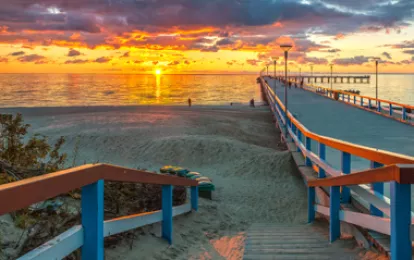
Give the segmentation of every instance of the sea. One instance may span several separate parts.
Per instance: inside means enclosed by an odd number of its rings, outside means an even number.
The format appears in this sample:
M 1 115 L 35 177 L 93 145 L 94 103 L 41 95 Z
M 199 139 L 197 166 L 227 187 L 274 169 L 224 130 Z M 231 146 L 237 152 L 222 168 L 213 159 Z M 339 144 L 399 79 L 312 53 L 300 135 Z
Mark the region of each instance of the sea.
M 194 105 L 217 105 L 234 103 L 247 104 L 252 98 L 256 101 L 261 101 L 261 91 L 256 81 L 257 75 L 141 75 L 119 74 L 0 74 L 0 107 L 45 107 L 68 106 L 107 106 L 156 105 L 185 105 L 190 97 Z M 408 74 L 379 74 L 378 79 L 378 86 L 379 98 L 414 105 L 414 75 Z M 333 84 L 333 89 L 355 89 L 360 90 L 362 95 L 375 97 L 375 75 L 371 75 L 371 80 L 369 84 Z M 320 86 L 331 87 L 327 82 L 315 84 Z

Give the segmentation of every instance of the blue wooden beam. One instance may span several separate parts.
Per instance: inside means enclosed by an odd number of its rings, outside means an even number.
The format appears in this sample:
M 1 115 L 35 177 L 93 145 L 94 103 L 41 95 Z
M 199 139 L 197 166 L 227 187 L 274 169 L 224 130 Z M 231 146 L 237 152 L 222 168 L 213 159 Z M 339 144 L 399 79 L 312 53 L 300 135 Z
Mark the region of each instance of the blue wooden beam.
M 197 211 L 198 209 L 198 186 L 192 186 L 191 189 L 191 205 L 193 210 Z
M 389 115 L 392 116 L 393 114 L 393 108 L 392 104 L 389 104 Z
M 302 139 L 301 141 L 302 137 L 302 134 L 300 130 L 298 128 L 298 135 L 297 135 L 299 143 L 300 145 L 302 143 Z M 299 144 L 297 147 L 297 152 L 300 152 L 301 150 Z
M 347 174 L 349 174 L 351 171 L 351 156 L 350 154 L 345 152 L 341 152 L 341 169 L 342 173 Z M 343 186 L 342 189 L 342 202 L 345 203 L 349 203 L 350 201 L 350 189 L 347 187 Z
M 103 234 L 104 220 L 103 216 L 104 212 L 104 180 L 100 180 L 96 182 L 83 187 L 81 191 L 81 205 L 82 211 L 81 218 L 84 236 L 82 250 L 82 259 L 99 260 L 104 260 L 104 238 Z
M 391 252 L 391 259 L 394 260 L 407 259 L 411 259 L 412 250 L 410 233 L 411 229 L 411 184 L 400 184 L 394 181 L 391 184 Z
M 360 106 L 364 106 L 364 104 L 363 97 L 360 97 Z
M 381 112 L 381 102 L 379 101 L 377 101 L 378 106 L 377 107 L 377 111 L 380 112 Z
M 167 240 L 170 245 L 172 244 L 172 216 L 173 218 L 172 210 L 173 202 L 172 204 L 173 198 L 173 192 L 172 185 L 163 185 L 162 188 L 162 211 L 163 215 L 162 226 L 162 237 Z
M 312 223 L 314 221 L 315 217 L 315 187 L 308 187 L 308 223 Z
M 340 238 L 340 221 L 339 217 L 340 203 L 340 187 L 338 186 L 334 186 L 330 187 L 330 219 L 329 226 L 330 230 L 329 235 L 330 241 L 331 243 Z
M 356 96 L 354 94 L 353 99 L 353 103 L 356 104 Z
M 404 106 L 402 109 L 402 120 L 406 120 L 407 118 L 406 113 L 406 109 Z
M 307 137 L 306 138 L 306 150 L 309 152 L 311 152 L 311 138 Z M 307 156 L 306 155 L 306 160 L 305 165 L 308 166 L 312 166 L 312 163 L 309 157 Z
M 371 189 L 378 194 L 379 194 L 383 195 L 384 191 L 384 183 L 380 182 L 376 182 L 378 183 L 372 183 L 371 185 Z M 383 212 L 371 204 L 370 206 L 370 210 L 371 214 L 372 215 L 380 217 L 383 217 Z M 383 166 L 383 164 L 373 161 L 371 161 L 371 168 L 379 168 Z
M 325 160 L 326 158 L 326 148 L 325 144 L 321 143 L 319 143 L 319 150 L 318 148 L 319 157 L 321 160 Z M 325 170 L 320 167 L 319 166 L 318 178 L 325 178 L 326 176 Z
M 370 110 L 372 106 L 371 103 L 371 99 L 369 99 L 368 109 L 369 108 Z

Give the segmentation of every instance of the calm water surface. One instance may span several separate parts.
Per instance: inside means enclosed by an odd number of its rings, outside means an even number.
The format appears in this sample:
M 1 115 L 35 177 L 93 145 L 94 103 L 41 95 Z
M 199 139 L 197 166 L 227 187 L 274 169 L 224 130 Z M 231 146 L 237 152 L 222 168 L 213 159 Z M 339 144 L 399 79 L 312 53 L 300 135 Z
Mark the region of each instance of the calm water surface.
M 151 75 L 119 75 L 97 74 L 0 74 L 0 88 L 2 92 L 0 96 L 0 107 L 26 107 L 49 106 L 75 106 L 122 105 L 175 104 L 186 104 L 188 97 L 192 99 L 194 104 L 227 104 L 231 102 L 246 103 L 252 98 L 261 101 L 260 89 L 256 83 L 256 75 L 163 75 L 159 76 Z M 381 98 L 414 105 L 414 75 L 379 75 L 379 97 Z M 334 84 L 333 88 L 344 89 L 350 88 L 359 89 L 363 95 L 375 96 L 375 78 L 373 77 L 370 84 Z M 322 84 L 317 85 L 331 86 L 327 83 Z

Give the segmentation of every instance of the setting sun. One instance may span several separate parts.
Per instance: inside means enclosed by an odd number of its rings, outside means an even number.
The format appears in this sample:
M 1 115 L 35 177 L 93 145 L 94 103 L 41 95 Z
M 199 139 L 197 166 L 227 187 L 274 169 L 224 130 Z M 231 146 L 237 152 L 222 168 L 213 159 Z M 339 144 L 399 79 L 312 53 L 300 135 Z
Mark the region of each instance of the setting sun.
M 161 75 L 161 70 L 159 69 L 158 68 L 155 72 L 156 75 Z

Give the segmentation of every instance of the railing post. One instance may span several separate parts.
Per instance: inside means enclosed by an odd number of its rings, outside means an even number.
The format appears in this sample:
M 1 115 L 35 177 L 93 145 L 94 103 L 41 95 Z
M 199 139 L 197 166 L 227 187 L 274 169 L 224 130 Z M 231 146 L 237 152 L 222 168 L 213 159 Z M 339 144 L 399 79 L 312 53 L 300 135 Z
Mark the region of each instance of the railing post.
M 411 259 L 412 250 L 410 233 L 411 229 L 411 184 L 402 184 L 392 181 L 391 184 L 391 241 L 391 258 L 396 260 L 403 259 Z
M 363 97 L 360 97 L 360 106 L 362 106 L 363 108 L 364 104 Z
M 333 186 L 331 187 L 330 188 L 330 221 L 329 225 L 330 229 L 329 235 L 331 243 L 335 241 L 336 239 L 340 238 L 340 221 L 339 217 L 340 203 L 340 187 L 338 186 Z
M 321 160 L 325 160 L 326 158 L 326 148 L 325 144 L 321 143 L 319 143 L 319 150 L 318 148 L 319 157 Z M 325 178 L 326 176 L 325 170 L 320 167 L 319 166 L 318 178 Z
M 371 109 L 371 99 L 369 99 L 368 106 L 369 109 Z
M 311 151 L 311 138 L 307 137 L 306 138 L 306 149 L 309 154 Z M 308 156 L 306 156 L 306 158 L 305 165 L 308 166 L 312 166 L 312 163 Z
M 350 103 L 350 94 L 348 94 L 348 103 Z
M 81 252 L 82 256 L 82 259 L 100 260 L 104 260 L 104 238 L 103 234 L 104 220 L 104 180 L 100 180 L 96 182 L 83 187 L 81 190 L 81 209 L 82 207 L 81 219 L 83 228 L 84 240 Z
M 374 192 L 378 194 L 383 195 L 384 191 L 384 183 L 380 182 L 376 182 L 378 183 L 373 183 L 371 184 L 371 188 Z M 372 215 L 380 217 L 383 217 L 383 212 L 371 204 L 370 206 L 370 210 L 371 214 Z M 371 168 L 379 168 L 383 166 L 383 164 L 373 161 L 371 161 Z
M 315 217 L 315 187 L 308 187 L 308 223 L 312 223 L 314 221 Z
M 377 109 L 378 112 L 381 112 L 381 102 L 379 101 L 377 101 L 378 106 Z
M 191 189 L 191 206 L 193 210 L 197 211 L 198 209 L 198 186 L 192 186 Z
M 393 108 L 392 104 L 389 104 L 389 115 L 392 116 L 393 114 Z
M 297 134 L 299 144 L 298 144 L 297 148 L 297 152 L 300 152 L 301 151 L 300 146 L 301 142 L 302 143 L 301 139 L 302 135 L 302 133 L 298 128 L 298 136 Z
M 353 99 L 353 103 L 356 104 L 356 96 L 354 94 Z
M 162 222 L 162 237 L 167 240 L 170 245 L 172 244 L 172 210 L 173 202 L 172 204 L 173 198 L 173 192 L 172 185 L 163 185 L 162 188 L 162 213 L 163 217 Z
M 404 106 L 402 109 L 402 120 L 406 120 L 407 116 L 406 115 L 406 109 Z
M 351 156 L 349 153 L 343 152 L 341 154 L 341 167 L 342 173 L 347 174 L 349 174 L 351 171 Z M 350 201 L 350 189 L 347 187 L 343 186 L 342 189 L 342 202 L 345 203 L 349 203 Z

